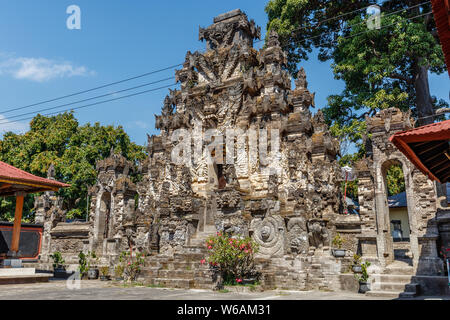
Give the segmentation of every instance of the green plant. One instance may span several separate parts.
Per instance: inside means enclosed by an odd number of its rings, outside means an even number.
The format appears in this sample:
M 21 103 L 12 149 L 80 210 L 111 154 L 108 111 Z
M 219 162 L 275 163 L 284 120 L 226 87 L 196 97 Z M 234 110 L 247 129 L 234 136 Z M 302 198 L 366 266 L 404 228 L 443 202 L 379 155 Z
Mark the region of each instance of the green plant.
M 86 254 L 80 251 L 79 256 L 78 254 L 79 260 L 79 264 L 78 269 L 80 273 L 80 275 L 84 275 L 87 271 L 88 270 L 87 263 L 87 259 Z
M 360 282 L 367 282 L 367 281 L 369 278 L 369 276 L 367 268 L 371 265 L 369 261 L 368 263 L 367 261 L 361 264 L 362 270 L 361 275 L 355 274 L 355 279 L 357 279 L 359 283 Z
M 357 255 L 359 254 L 354 254 L 353 257 L 353 265 L 360 265 L 361 263 L 361 256 Z
M 140 252 L 136 253 L 133 257 L 128 251 L 123 251 L 119 257 L 119 261 L 123 263 L 124 261 L 124 276 L 127 281 L 135 281 L 141 270 L 141 269 L 145 262 L 145 254 Z
M 109 267 L 107 266 L 104 266 L 100 267 L 100 272 L 102 276 L 108 276 L 109 274 Z
M 88 269 L 92 268 L 96 268 L 97 264 L 98 264 L 99 258 L 96 254 L 95 251 L 89 251 L 87 255 L 87 259 L 88 263 L 87 267 Z
M 50 255 L 50 258 L 54 259 L 53 260 L 53 267 L 54 269 L 63 267 L 65 263 L 65 261 L 62 256 L 61 252 L 57 251 Z
M 333 245 L 339 249 L 343 248 L 342 247 L 342 244 L 345 242 L 343 238 L 341 237 L 340 233 L 337 233 L 335 237 L 333 238 L 332 243 Z
M 227 234 L 217 233 L 217 235 L 209 237 L 206 242 L 206 246 L 208 250 L 206 259 L 201 260 L 201 264 L 208 263 L 213 268 L 217 268 L 222 276 L 224 286 L 225 285 L 233 285 L 242 283 L 243 279 L 246 277 L 254 277 L 256 273 L 254 266 L 254 256 L 258 251 L 259 248 L 257 243 L 250 237 L 242 238 L 235 238 Z
M 124 266 L 120 264 L 119 264 L 115 266 L 114 270 L 115 276 L 119 278 L 123 277 L 124 270 Z

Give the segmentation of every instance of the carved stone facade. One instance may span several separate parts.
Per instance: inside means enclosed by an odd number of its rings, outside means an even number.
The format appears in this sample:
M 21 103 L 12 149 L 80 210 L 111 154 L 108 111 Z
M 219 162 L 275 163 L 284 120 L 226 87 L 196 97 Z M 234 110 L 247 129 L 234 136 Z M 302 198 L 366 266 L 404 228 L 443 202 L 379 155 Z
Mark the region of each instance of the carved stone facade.
M 40 196 L 35 198 L 34 208 L 35 210 L 35 223 L 42 224 L 44 228 L 41 243 L 41 247 L 40 262 L 47 263 L 53 263 L 49 256 L 56 251 L 62 252 L 65 261 L 69 264 L 75 264 L 79 262 L 77 256 L 80 251 L 86 251 L 88 247 L 90 231 L 90 223 L 77 222 L 71 223 L 66 223 L 66 211 L 62 210 L 63 204 L 63 199 L 55 194 L 53 191 L 47 191 Z M 48 171 L 47 179 L 54 179 L 54 168 L 52 164 Z M 49 265 L 46 265 L 45 269 L 49 269 Z
M 395 260 L 394 248 L 389 217 L 389 210 L 387 198 L 386 172 L 392 164 L 401 165 L 404 174 L 410 234 L 410 250 L 412 254 L 412 262 L 416 274 L 429 275 L 443 274 L 443 267 L 442 260 L 438 257 L 437 242 L 439 236 L 436 219 L 437 203 L 436 185 L 420 172 L 388 139 L 395 133 L 413 128 L 414 123 L 409 112 L 404 113 L 394 107 L 379 112 L 372 118 L 367 118 L 367 132 L 371 134 L 371 138 L 366 138 L 366 144 L 369 148 L 368 156 L 356 164 L 359 182 L 358 187 L 362 234 L 361 239 L 363 256 L 370 258 L 384 268 Z
M 171 285 L 170 274 L 178 266 L 195 262 L 192 277 L 185 285 L 203 287 L 209 283 L 196 274 L 210 275 L 198 262 L 204 253 L 204 241 L 207 236 L 220 232 L 252 237 L 261 246 L 255 266 L 261 271 L 263 286 L 305 290 L 314 289 L 345 289 L 345 282 L 354 281 L 351 274 L 346 275 L 354 253 L 359 253 L 382 269 L 394 260 L 393 246 L 390 231 L 384 176 L 387 168 L 392 163 L 401 163 L 405 175 L 414 265 L 418 273 L 435 274 L 442 270 L 442 260 L 437 257 L 436 242 L 438 233 L 435 221 L 436 205 L 435 187 L 387 140 L 393 133 L 413 127 L 409 115 L 389 108 L 366 120 L 371 139 L 366 138 L 368 157 L 357 163 L 360 215 L 345 215 L 341 191 L 342 175 L 336 157 L 339 152 L 338 141 L 331 136 L 320 109 L 313 117 L 309 108 L 314 105 L 314 95 L 308 91 L 305 73 L 302 68 L 295 83 L 295 88 L 291 88 L 291 79 L 286 69 L 286 56 L 281 47 L 276 33 L 271 33 L 265 47 L 258 51 L 253 48 L 253 40 L 260 37 L 260 29 L 238 9 L 216 17 L 212 26 L 200 30 L 200 39 L 207 42 L 206 53 L 188 52 L 182 69 L 176 71 L 176 78 L 182 89 L 171 91 L 164 101 L 161 115 L 156 116 L 156 127 L 161 134 L 148 136 L 148 157 L 136 168 L 122 156 L 111 152 L 110 158 L 97 162 L 98 182 L 90 190 L 91 204 L 88 248 L 100 254 L 103 262 L 113 265 L 122 250 L 147 252 L 150 267 L 143 275 L 146 281 Z M 345 240 L 346 258 L 335 258 L 331 252 L 331 241 L 338 231 Z M 131 172 L 139 173 L 139 182 L 132 182 Z M 241 130 L 239 134 L 230 135 L 230 129 Z
M 118 186 L 127 176 L 123 165 L 118 166 L 110 159 L 99 162 L 99 181 L 91 191 L 92 197 L 93 246 L 99 248 L 102 242 L 116 240 L 116 250 L 123 250 L 123 239 L 127 237 L 134 248 L 162 256 L 170 256 L 183 253 L 192 246 L 199 246 L 206 237 L 218 231 L 244 236 L 251 235 L 260 246 L 260 259 L 278 258 L 283 265 L 285 256 L 315 256 L 334 261 L 330 251 L 330 240 L 335 233 L 334 220 L 344 211 L 340 192 L 341 174 L 336 158 L 339 149 L 337 141 L 330 135 L 320 110 L 313 117 L 309 109 L 314 102 L 314 95 L 308 91 L 304 69 L 299 72 L 294 89 L 291 88 L 291 78 L 285 70 L 286 56 L 281 47 L 276 33 L 271 33 L 266 48 L 259 51 L 252 48 L 253 40 L 260 37 L 260 29 L 240 11 L 236 10 L 215 18 L 212 26 L 200 30 L 200 40 L 207 41 L 207 52 L 187 53 L 183 68 L 175 73 L 182 89 L 171 91 L 165 100 L 161 115 L 156 117 L 156 127 L 161 134 L 148 137 L 148 158 L 140 164 L 139 172 L 143 179 L 135 185 L 130 182 L 125 189 Z M 174 163 L 172 157 L 179 142 L 172 139 L 181 128 L 189 136 L 188 144 L 191 150 L 201 150 L 197 157 L 193 151 L 180 163 Z M 265 133 L 268 137 L 268 144 L 254 143 L 249 134 L 253 130 L 258 143 Z M 260 156 L 262 147 L 270 150 L 265 158 L 251 156 L 252 147 Z M 230 136 L 228 129 L 241 129 L 245 136 Z M 223 138 L 223 145 L 212 147 L 211 143 L 220 134 Z M 102 214 L 102 207 L 110 206 L 110 220 Z M 130 204 L 137 192 L 139 199 L 135 211 Z M 102 203 L 105 192 L 110 199 L 107 206 Z M 103 242 L 102 254 L 111 255 Z M 207 132 L 214 128 L 214 139 Z M 275 130 L 281 139 L 276 140 Z M 106 229 L 102 220 L 108 221 Z M 110 230 L 107 236 L 103 230 Z

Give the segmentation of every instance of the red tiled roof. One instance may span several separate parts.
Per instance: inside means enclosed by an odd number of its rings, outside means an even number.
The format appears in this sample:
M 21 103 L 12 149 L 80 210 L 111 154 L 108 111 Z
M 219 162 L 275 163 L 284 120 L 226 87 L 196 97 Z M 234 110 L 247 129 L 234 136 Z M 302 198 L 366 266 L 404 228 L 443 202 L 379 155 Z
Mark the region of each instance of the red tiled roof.
M 450 120 L 447 120 L 435 123 L 434 123 L 416 128 L 395 133 L 389 140 L 394 143 L 393 139 L 401 138 L 406 143 L 418 142 L 440 140 L 450 139 Z
M 450 77 L 450 14 L 449 16 L 450 8 L 450 0 L 431 0 L 434 18 L 437 27 L 441 45 L 444 54 L 447 67 L 449 75 Z
M 34 175 L 10 165 L 4 162 L 0 161 L 0 182 L 9 183 L 15 183 L 23 185 L 27 185 L 35 187 L 48 187 L 48 189 L 58 189 L 64 187 L 69 187 L 70 185 L 53 180 L 40 177 Z
M 435 123 L 412 129 L 395 133 L 389 140 L 420 170 L 431 179 L 442 182 L 431 171 L 419 158 L 411 147 L 410 143 L 450 140 L 450 120 Z

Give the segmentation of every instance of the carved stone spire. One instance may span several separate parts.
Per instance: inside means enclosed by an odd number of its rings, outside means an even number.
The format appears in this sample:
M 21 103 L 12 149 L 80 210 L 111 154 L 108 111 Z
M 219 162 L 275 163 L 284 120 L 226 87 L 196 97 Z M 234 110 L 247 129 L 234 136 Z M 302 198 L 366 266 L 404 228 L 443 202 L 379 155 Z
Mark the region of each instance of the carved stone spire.
M 252 48 L 253 44 L 253 39 L 260 39 L 260 27 L 257 27 L 254 20 L 249 21 L 247 15 L 239 9 L 236 9 L 218 16 L 214 18 L 214 24 L 206 28 L 199 28 L 199 40 L 207 40 L 207 50 L 212 50 L 229 46 L 236 44 L 246 45 Z
M 267 47 L 276 47 L 280 46 L 279 37 L 278 33 L 274 30 L 271 30 L 269 34 L 269 36 L 267 42 Z
M 296 88 L 299 89 L 306 89 L 308 85 L 307 81 L 306 80 L 306 74 L 303 68 L 303 66 L 299 71 L 297 75 L 297 79 L 295 80 Z
M 47 174 L 47 178 L 50 179 L 54 180 L 55 174 L 55 169 L 53 163 L 51 163 L 48 169 Z

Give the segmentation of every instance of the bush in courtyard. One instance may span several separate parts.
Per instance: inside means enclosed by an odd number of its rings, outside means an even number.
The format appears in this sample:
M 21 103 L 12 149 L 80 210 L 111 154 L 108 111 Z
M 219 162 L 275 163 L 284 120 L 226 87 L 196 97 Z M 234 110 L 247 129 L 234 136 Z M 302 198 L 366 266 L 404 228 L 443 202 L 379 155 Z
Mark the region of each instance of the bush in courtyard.
M 355 274 L 355 279 L 359 282 L 367 282 L 369 278 L 368 270 L 367 269 L 371 264 L 371 263 L 367 261 L 365 262 L 360 264 L 362 268 L 361 268 L 362 270 L 361 275 Z
M 135 281 L 141 270 L 142 266 L 144 266 L 145 258 L 145 254 L 138 252 L 133 256 L 127 251 L 123 251 L 119 257 L 119 261 L 123 266 L 123 273 L 125 281 Z
M 220 233 L 215 236 L 211 236 L 206 240 L 207 253 L 207 257 L 200 262 L 205 263 L 209 263 L 213 268 L 217 268 L 220 272 L 222 276 L 224 284 L 237 284 L 242 283 L 245 278 L 253 278 L 256 274 L 254 266 L 254 256 L 258 251 L 258 245 L 251 237 L 239 238 L 229 236 L 231 235 Z
M 88 270 L 88 265 L 87 258 L 86 254 L 80 251 L 79 256 L 78 254 L 79 259 L 79 263 L 78 270 L 81 276 L 82 276 L 86 274 Z
M 65 261 L 62 256 L 61 252 L 57 251 L 50 255 L 51 260 L 52 258 L 53 260 L 53 267 L 54 269 L 59 268 L 63 268 L 65 263 Z

